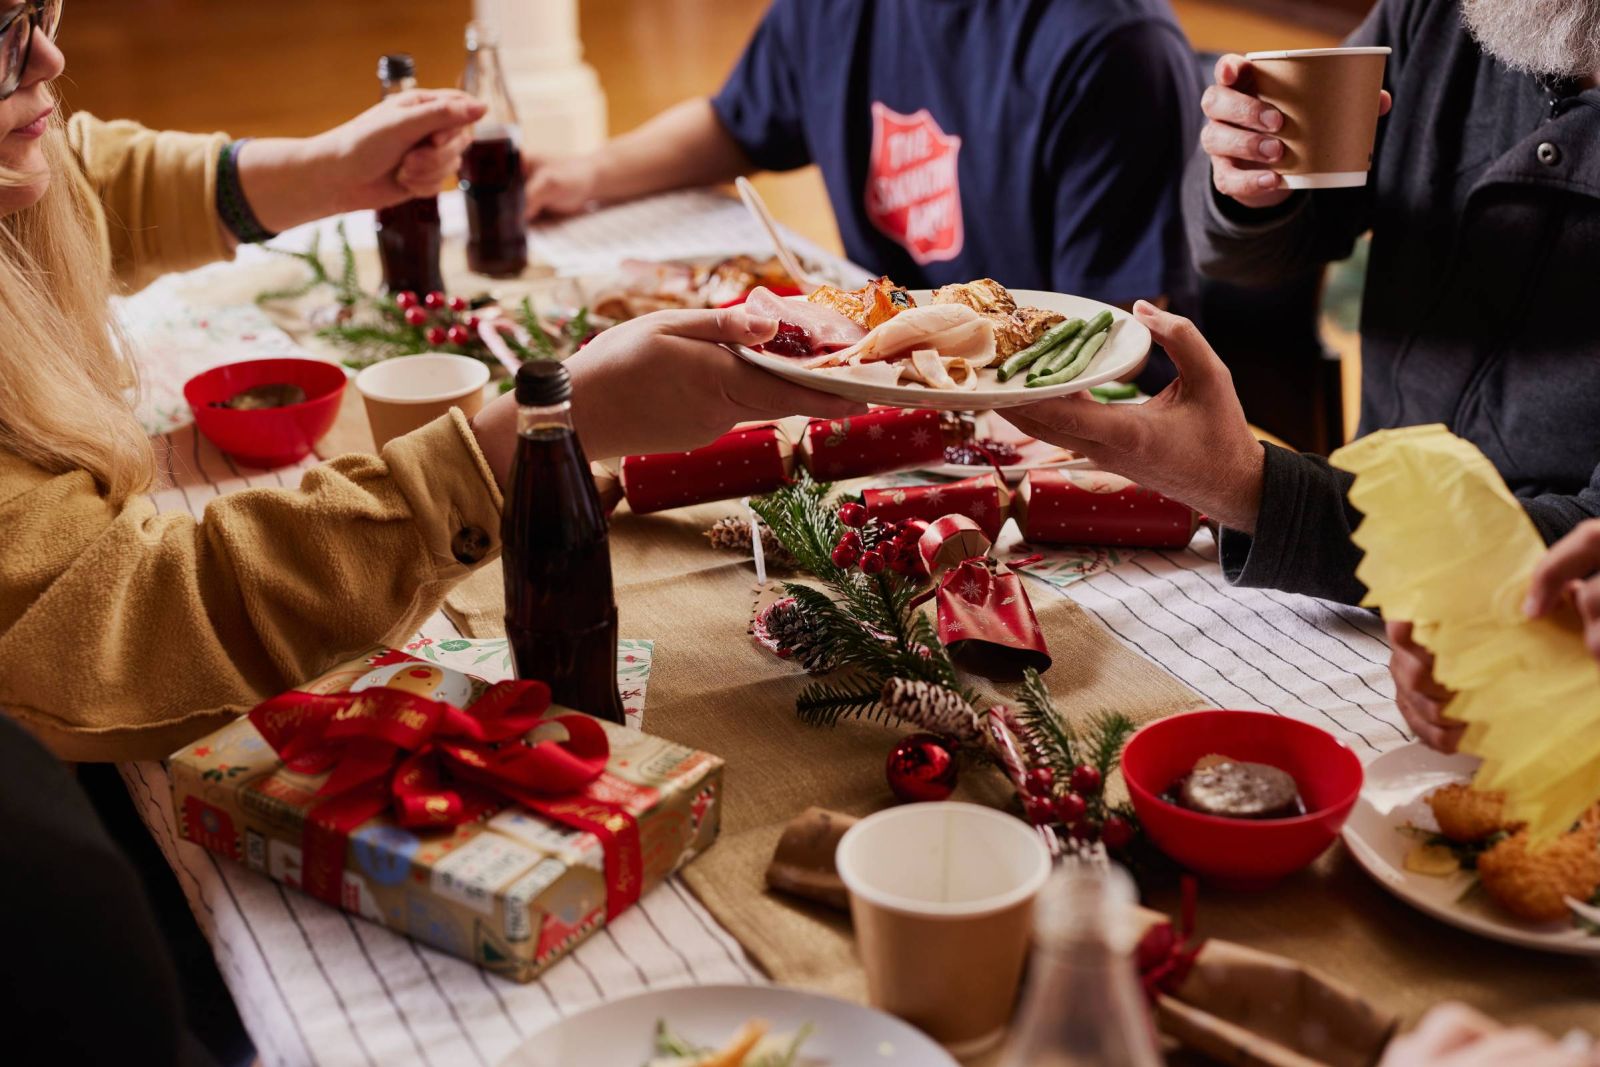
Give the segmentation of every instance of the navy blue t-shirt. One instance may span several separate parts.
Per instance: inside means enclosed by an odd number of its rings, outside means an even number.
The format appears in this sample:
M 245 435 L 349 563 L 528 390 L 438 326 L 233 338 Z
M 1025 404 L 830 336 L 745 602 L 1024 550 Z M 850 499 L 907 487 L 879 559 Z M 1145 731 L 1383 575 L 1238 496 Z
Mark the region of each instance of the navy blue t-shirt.
M 1185 291 L 1191 277 L 1179 206 L 1180 177 L 1199 130 L 1200 73 L 1166 0 L 775 0 L 713 104 L 721 122 L 759 168 L 779 171 L 819 163 L 850 259 L 912 288 L 992 277 L 1011 287 L 1056 290 L 1118 303 Z

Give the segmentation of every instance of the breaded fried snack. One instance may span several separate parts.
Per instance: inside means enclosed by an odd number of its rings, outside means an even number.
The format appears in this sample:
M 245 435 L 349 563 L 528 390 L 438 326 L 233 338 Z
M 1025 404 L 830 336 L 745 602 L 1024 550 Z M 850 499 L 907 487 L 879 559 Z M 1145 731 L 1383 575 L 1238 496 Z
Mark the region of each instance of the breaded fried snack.
M 1569 911 L 1564 902 L 1565 896 L 1588 902 L 1600 884 L 1600 828 L 1583 828 L 1563 835 L 1544 848 L 1528 851 L 1528 831 L 1521 830 L 1485 852 L 1478 860 L 1477 870 L 1482 887 L 1498 905 L 1513 915 L 1535 922 L 1554 922 L 1568 917 Z

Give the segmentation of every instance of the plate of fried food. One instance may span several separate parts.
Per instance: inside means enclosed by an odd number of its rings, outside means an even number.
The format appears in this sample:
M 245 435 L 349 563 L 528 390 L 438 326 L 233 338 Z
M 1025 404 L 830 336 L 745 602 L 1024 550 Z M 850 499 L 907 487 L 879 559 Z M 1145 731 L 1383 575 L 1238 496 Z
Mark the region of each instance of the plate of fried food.
M 829 997 L 771 986 L 690 986 L 652 991 L 605 1003 L 565 1018 L 536 1035 L 501 1063 L 501 1067 L 633 1067 L 958 1067 L 957 1062 L 934 1041 L 904 1021 L 863 1006 Z
M 853 291 L 824 285 L 807 296 L 785 296 L 761 286 L 751 291 L 745 305 L 752 313 L 779 321 L 777 336 L 758 348 L 732 346 L 742 358 L 792 382 L 866 403 L 947 410 L 989 410 L 1021 405 L 1081 391 L 1132 376 L 1141 368 L 1152 344 L 1148 329 L 1122 309 L 1082 297 L 1032 290 L 1010 291 L 991 278 L 945 286 L 935 290 L 907 290 L 884 277 Z
M 1563 954 L 1600 957 L 1600 804 L 1547 846 L 1530 848 L 1527 830 L 1504 817 L 1504 796 L 1471 787 L 1478 760 L 1468 755 L 1445 755 L 1416 742 L 1384 754 L 1366 766 L 1366 785 L 1342 833 L 1346 844 L 1359 863 L 1391 892 L 1424 912 L 1460 928 L 1509 944 Z

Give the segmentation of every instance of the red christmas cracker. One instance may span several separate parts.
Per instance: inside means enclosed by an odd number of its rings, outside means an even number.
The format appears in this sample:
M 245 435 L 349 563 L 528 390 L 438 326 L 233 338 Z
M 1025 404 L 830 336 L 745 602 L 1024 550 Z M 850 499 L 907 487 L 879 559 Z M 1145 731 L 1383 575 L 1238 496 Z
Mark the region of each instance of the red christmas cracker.
M 991 542 L 972 520 L 960 515 L 947 515 L 930 524 L 918 543 L 918 553 L 930 575 L 936 580 L 937 632 L 940 641 L 963 668 L 988 677 L 1005 678 L 1018 677 L 1026 666 L 1042 672 L 1052 664 L 1043 634 L 1019 575 L 989 555 Z
M 814 420 L 806 427 L 799 445 L 800 462 L 818 479 L 829 481 L 880 474 L 942 463 L 944 448 L 940 415 L 938 411 L 878 408 L 863 416 L 837 420 Z
M 1000 476 L 992 471 L 959 481 L 926 485 L 865 490 L 861 496 L 870 516 L 888 524 L 914 518 L 931 522 L 948 514 L 961 514 L 973 519 L 991 540 L 997 537 L 1009 514 L 1010 494 Z
M 1181 548 L 1190 543 L 1199 521 L 1194 509 L 1118 476 L 1100 472 L 1030 471 L 1016 493 L 1011 510 L 1026 541 L 1043 544 L 1071 543 L 1166 548 Z
M 793 468 L 793 445 L 775 425 L 767 424 L 732 430 L 709 445 L 690 451 L 626 457 L 622 460 L 619 475 L 623 494 L 633 512 L 644 514 L 685 506 L 770 492 L 787 483 Z

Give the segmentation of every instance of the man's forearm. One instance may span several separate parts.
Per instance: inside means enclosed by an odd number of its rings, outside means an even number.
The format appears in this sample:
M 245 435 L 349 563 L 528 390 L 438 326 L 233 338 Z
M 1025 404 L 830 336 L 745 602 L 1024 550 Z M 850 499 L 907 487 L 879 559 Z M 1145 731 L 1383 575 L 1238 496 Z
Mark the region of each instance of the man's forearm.
M 594 199 L 605 204 L 676 189 L 723 183 L 755 169 L 747 156 L 718 120 L 708 99 L 698 98 L 678 104 L 631 131 L 611 140 L 595 154 L 595 174 Z

